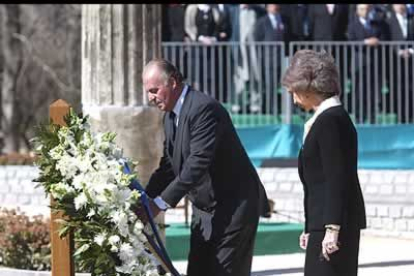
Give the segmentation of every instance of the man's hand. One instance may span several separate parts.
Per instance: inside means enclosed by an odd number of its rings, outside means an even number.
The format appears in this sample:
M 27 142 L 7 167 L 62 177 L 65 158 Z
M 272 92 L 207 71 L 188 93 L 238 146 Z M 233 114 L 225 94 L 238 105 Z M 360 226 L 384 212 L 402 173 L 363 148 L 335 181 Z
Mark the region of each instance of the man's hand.
M 326 229 L 325 235 L 323 240 L 322 243 L 322 254 L 324 258 L 328 261 L 330 260 L 329 255 L 339 250 L 339 241 L 338 243 L 339 232 L 338 230 Z
M 220 32 L 219 35 L 221 39 L 226 39 L 227 37 L 227 33 L 223 32 Z
M 378 45 L 379 41 L 379 39 L 375 37 L 371 37 L 364 40 L 364 42 L 365 44 L 370 46 L 374 46 Z
M 308 242 L 309 237 L 309 233 L 302 232 L 301 236 L 300 234 L 299 243 L 300 247 L 304 250 L 306 250 Z
M 211 36 L 205 36 L 201 35 L 200 37 L 199 35 L 199 41 L 203 43 L 203 44 L 210 45 L 217 41 L 217 39 L 215 37 Z
M 145 207 L 140 203 L 133 207 L 135 213 L 141 221 L 145 224 L 149 221 L 149 219 L 145 210 Z M 158 207 L 152 199 L 149 199 L 149 207 L 153 216 L 154 219 L 162 210 L 158 208 Z
M 409 49 L 401 49 L 398 54 L 402 57 L 406 59 L 410 57 L 410 53 Z
M 162 211 L 154 201 L 155 200 L 151 199 L 149 201 L 149 205 L 151 212 L 153 216 L 153 218 L 157 217 L 160 212 Z

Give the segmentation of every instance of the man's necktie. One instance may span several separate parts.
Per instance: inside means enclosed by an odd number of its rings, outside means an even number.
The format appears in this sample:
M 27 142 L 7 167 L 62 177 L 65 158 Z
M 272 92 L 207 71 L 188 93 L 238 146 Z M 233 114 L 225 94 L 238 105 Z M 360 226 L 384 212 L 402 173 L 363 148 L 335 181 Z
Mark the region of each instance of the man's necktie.
M 370 37 L 371 36 L 376 35 L 373 33 L 373 29 L 369 21 L 367 19 L 364 25 L 364 26 L 366 30 Z
M 171 110 L 169 117 L 170 117 L 170 121 L 172 132 L 172 138 L 174 142 L 175 139 L 176 131 L 176 127 L 175 120 L 176 116 L 174 112 L 172 111 Z
M 405 39 L 407 39 L 408 34 L 408 30 L 407 25 L 408 27 L 408 22 L 407 17 L 403 17 L 402 31 Z
M 412 4 L 407 4 L 407 12 L 410 16 L 414 15 L 414 5 Z
M 274 30 L 278 33 L 283 30 L 283 25 L 282 20 L 280 15 L 274 15 L 273 17 L 274 21 L 273 19 L 274 25 Z
M 279 31 L 283 30 L 282 22 L 281 17 L 280 15 L 276 15 L 276 30 Z

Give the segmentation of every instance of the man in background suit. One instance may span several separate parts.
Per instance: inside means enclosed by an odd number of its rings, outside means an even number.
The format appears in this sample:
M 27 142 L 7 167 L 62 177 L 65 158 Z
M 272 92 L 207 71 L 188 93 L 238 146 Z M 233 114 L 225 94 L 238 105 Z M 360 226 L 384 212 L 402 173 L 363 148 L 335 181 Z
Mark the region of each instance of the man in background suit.
M 346 41 L 348 37 L 346 36 L 348 23 L 349 10 L 348 4 L 312 4 L 308 6 L 309 29 L 310 41 Z M 344 72 L 343 68 L 346 61 L 343 54 L 346 46 L 341 46 L 340 48 L 332 47 L 332 51 L 331 53 L 337 62 L 340 72 L 340 77 L 341 87 L 344 88 L 345 86 Z M 323 47 L 313 50 L 320 50 L 323 48 L 329 52 L 330 48 L 328 47 Z
M 414 50 L 412 47 L 396 45 L 394 48 L 393 64 L 390 64 L 393 71 L 389 70 L 391 75 L 392 71 L 395 75 L 390 85 L 390 102 L 394 103 L 392 112 L 397 113 L 398 121 L 404 123 L 413 123 L 413 93 L 414 93 L 412 80 L 413 72 L 413 64 L 412 55 L 414 54 Z M 390 41 L 414 41 L 414 18 L 407 10 L 407 6 L 404 4 L 392 4 L 392 10 L 388 23 L 390 31 Z
M 182 43 L 185 41 L 189 40 L 185 32 L 184 25 L 185 5 L 181 4 L 169 4 L 165 5 L 162 5 L 162 42 L 175 42 Z M 187 53 L 183 47 L 169 46 L 164 48 L 164 57 L 170 60 L 179 67 L 179 70 L 184 73 L 182 74 L 187 77 Z
M 311 40 L 316 41 L 345 41 L 348 22 L 348 8 L 347 4 L 313 4 L 309 6 L 308 10 L 309 24 L 309 29 Z
M 259 66 L 261 70 L 262 83 L 261 87 L 262 91 L 262 113 L 265 114 L 273 114 L 271 115 L 281 114 L 281 108 L 282 96 L 277 94 L 280 83 L 282 64 L 285 58 L 281 47 L 276 47 L 276 48 L 269 44 L 257 46 L 257 53 L 258 57 L 261 62 Z M 288 47 L 288 43 L 290 40 L 290 28 L 289 21 L 285 15 L 281 13 L 281 7 L 277 4 L 266 4 L 267 15 L 259 18 L 254 28 L 254 40 L 260 42 L 284 42 L 286 48 Z
M 382 80 L 381 76 L 382 68 L 382 59 L 378 48 L 376 53 L 375 48 L 379 42 L 387 40 L 388 31 L 385 21 L 373 19 L 370 15 L 374 13 L 373 5 L 367 4 L 356 4 L 356 14 L 351 19 L 348 28 L 348 37 L 349 41 L 363 41 L 366 46 L 362 48 L 357 47 L 352 51 L 354 62 L 351 63 L 352 69 L 352 73 L 355 77 L 355 82 L 352 96 L 355 98 L 355 107 L 354 111 L 357 123 L 364 123 L 367 119 L 369 123 L 375 123 L 375 118 L 376 110 L 378 110 L 381 99 L 381 94 Z M 354 105 L 350 97 L 351 105 Z
M 215 70 L 216 88 L 215 99 L 223 103 L 230 102 L 227 94 L 227 84 L 231 79 L 227 72 L 230 71 L 230 72 L 234 71 L 233 64 L 231 61 L 232 57 L 231 51 L 229 51 L 230 45 L 219 45 L 221 46 L 216 46 L 214 59 L 216 60 L 215 65 L 216 66 Z M 230 9 L 229 4 L 218 4 L 216 5 L 219 15 L 219 19 L 217 23 L 218 39 L 216 39 L 220 42 L 228 42 L 232 35 L 233 30 L 232 29 Z
M 181 73 L 167 60 L 158 59 L 150 62 L 145 66 L 143 74 L 143 84 L 150 102 L 154 103 L 161 110 L 166 112 L 163 123 L 165 132 L 164 151 L 159 167 L 152 175 L 146 188 L 148 195 L 154 199 L 149 202 L 155 216 L 162 210 L 175 207 L 186 194 L 192 203 L 193 215 L 191 226 L 191 238 L 187 272 L 188 276 L 249 276 L 250 274 L 255 236 L 260 215 L 270 215 L 266 193 L 255 169 L 245 151 L 227 112 L 221 104 L 206 94 L 195 90 L 183 83 Z
M 290 37 L 290 41 L 305 41 L 309 39 L 309 31 L 308 8 L 309 5 L 301 4 L 282 4 L 281 7 L 281 13 L 284 14 L 289 21 L 291 38 Z
M 256 47 L 252 45 L 254 28 L 258 19 L 267 12 L 260 5 L 244 4 L 238 4 L 236 5 L 229 5 L 231 8 L 232 30 L 233 29 L 231 41 L 237 43 L 232 46 L 232 64 L 234 64 L 233 77 L 234 83 L 232 112 L 235 113 L 239 112 L 246 113 L 256 112 L 261 109 L 260 102 L 260 96 L 258 93 L 258 84 L 261 79 L 258 66 Z
M 162 21 L 162 41 L 171 42 L 184 42 L 186 36 L 184 28 L 184 23 L 185 5 L 179 4 L 169 4 L 167 5 L 162 5 L 162 16 L 163 14 Z

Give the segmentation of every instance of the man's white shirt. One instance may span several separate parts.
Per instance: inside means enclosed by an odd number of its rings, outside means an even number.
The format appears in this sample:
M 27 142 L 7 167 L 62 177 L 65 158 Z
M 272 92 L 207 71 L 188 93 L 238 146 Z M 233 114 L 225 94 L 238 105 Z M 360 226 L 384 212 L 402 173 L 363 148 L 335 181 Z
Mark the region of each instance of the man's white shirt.
M 184 101 L 188 91 L 188 85 L 185 85 L 182 92 L 173 109 L 172 112 L 176 115 L 175 119 L 175 123 L 176 127 L 178 127 L 179 117 Z

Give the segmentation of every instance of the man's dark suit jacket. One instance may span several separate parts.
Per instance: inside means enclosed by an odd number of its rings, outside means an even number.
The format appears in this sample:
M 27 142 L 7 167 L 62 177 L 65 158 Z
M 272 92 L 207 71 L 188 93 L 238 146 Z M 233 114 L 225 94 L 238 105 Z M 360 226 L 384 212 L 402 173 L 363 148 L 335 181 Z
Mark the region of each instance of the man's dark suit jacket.
M 163 12 L 162 21 L 162 41 L 183 42 L 186 35 L 185 32 L 184 25 L 185 7 L 180 4 L 173 5 L 169 4 L 167 5 L 162 5 L 162 14 Z
M 304 187 L 305 231 L 323 231 L 326 224 L 336 224 L 341 225 L 342 229 L 362 229 L 366 227 L 366 220 L 364 202 L 357 173 L 357 134 L 353 124 L 345 109 L 340 105 L 326 110 L 318 116 L 305 139 L 303 146 L 299 154 L 299 174 Z
M 357 16 L 354 16 L 350 21 L 348 27 L 348 40 L 351 41 L 362 41 L 367 38 L 374 37 L 378 38 L 380 41 L 384 41 L 388 39 L 388 33 L 387 25 L 383 23 L 371 24 L 371 30 L 367 30 L 361 22 Z
M 390 34 L 390 40 L 393 41 L 414 41 L 414 20 L 413 16 L 408 16 L 407 19 L 408 23 L 407 30 L 407 38 L 404 38 L 400 25 L 396 16 L 395 12 L 393 10 L 390 17 L 387 22 L 389 26 Z
M 368 38 L 375 37 L 382 41 L 388 40 L 388 35 L 389 33 L 387 24 L 384 22 L 379 22 L 371 25 L 371 29 L 367 29 L 361 22 L 357 16 L 354 16 L 350 21 L 348 27 L 348 41 L 362 41 Z M 376 58 L 382 58 L 380 57 L 376 57 L 375 54 L 374 47 L 371 47 L 371 55 L 369 60 L 366 56 L 368 46 L 364 46 L 362 49 L 362 55 L 359 54 L 360 48 L 358 47 L 355 48 L 355 54 L 354 58 L 355 66 L 355 71 L 354 73 L 360 70 L 368 70 L 363 67 L 370 66 L 368 65 L 374 66 L 374 62 Z M 382 64 L 379 60 L 377 64 Z M 361 63 L 363 68 L 359 67 Z M 380 56 L 380 54 L 377 55 Z M 367 63 L 370 62 L 370 64 Z
M 218 9 L 220 15 L 219 20 L 217 23 L 218 33 L 223 32 L 227 34 L 227 37 L 225 38 L 218 37 L 218 41 L 229 41 L 231 36 L 232 36 L 232 24 L 231 19 L 230 8 L 228 4 L 224 4 L 224 8 L 225 9 L 221 10 L 217 7 L 217 11 Z
M 272 79 L 269 79 L 269 76 L 276 78 L 277 82 L 281 80 L 281 68 L 284 56 L 281 47 L 273 47 L 270 43 L 261 47 L 257 47 L 258 55 L 262 57 L 260 61 L 262 66 L 266 67 L 266 70 L 262 70 L 262 81 L 263 85 L 268 84 L 267 88 L 263 87 L 262 90 L 265 95 L 269 94 L 270 97 L 273 97 L 273 93 L 276 88 Z M 254 27 L 253 34 L 255 41 L 273 42 L 271 41 L 280 42 L 284 42 L 285 46 L 285 49 L 289 49 L 288 44 L 287 44 L 290 40 L 290 28 L 289 21 L 285 15 L 280 13 L 279 16 L 278 28 L 274 29 L 269 14 L 267 14 L 258 19 Z M 269 111 L 265 106 L 266 98 L 263 101 L 263 111 L 273 113 L 273 106 L 271 106 Z M 273 103 L 273 99 L 269 97 L 268 101 Z
M 288 43 L 290 40 L 290 27 L 288 18 L 284 14 L 280 14 L 281 22 L 280 28 L 274 29 L 271 21 L 268 14 L 266 14 L 257 20 L 256 24 L 254 28 L 254 32 L 253 36 L 255 41 L 276 41 Z
M 397 114 L 399 122 L 412 122 L 413 114 L 413 87 L 411 79 L 412 79 L 413 71 L 412 54 L 407 60 L 399 55 L 398 54 L 399 50 L 411 48 L 411 45 L 404 45 L 398 46 L 393 47 L 394 56 L 393 61 L 389 60 L 390 68 L 390 72 L 401 72 L 400 77 L 394 77 L 394 81 L 393 86 L 395 90 L 390 93 L 394 98 L 394 109 Z M 402 31 L 395 12 L 393 10 L 388 21 L 390 32 L 390 41 L 414 41 L 414 17 L 409 15 L 407 17 L 407 37 L 404 38 Z M 408 81 L 407 82 L 406 73 L 407 70 Z M 408 94 L 405 93 L 406 89 L 408 90 Z M 409 114 L 407 118 L 405 114 Z M 388 78 L 390 80 L 389 75 Z
M 186 194 L 195 208 L 211 215 L 211 225 L 203 225 L 208 229 L 212 230 L 212 235 L 220 235 L 223 231 L 231 229 L 238 229 L 242 226 L 257 220 L 260 214 L 264 215 L 268 211 L 267 197 L 263 186 L 254 167 L 245 151 L 233 125 L 230 116 L 220 103 L 204 93 L 194 90 L 190 87 L 185 98 L 180 114 L 179 123 L 174 142 L 172 136 L 173 129 L 172 121 L 168 118 L 171 112 L 167 112 L 164 118 L 164 128 L 165 132 L 164 153 L 158 169 L 152 175 L 146 189 L 149 196 L 154 197 L 159 196 L 173 208 Z
M 286 18 L 289 22 L 290 30 L 290 41 L 303 41 L 308 39 L 307 34 L 305 34 L 305 27 L 308 23 L 308 5 L 288 4 L 281 4 L 281 12 Z
M 316 41 L 345 41 L 348 22 L 348 8 L 347 4 L 335 4 L 333 15 L 330 15 L 327 9 L 326 4 L 313 4 L 308 6 L 309 30 L 311 40 Z

